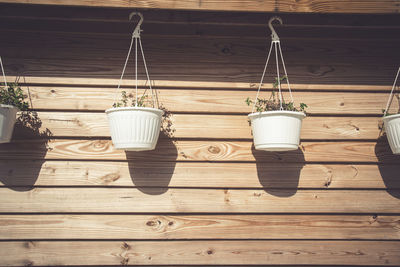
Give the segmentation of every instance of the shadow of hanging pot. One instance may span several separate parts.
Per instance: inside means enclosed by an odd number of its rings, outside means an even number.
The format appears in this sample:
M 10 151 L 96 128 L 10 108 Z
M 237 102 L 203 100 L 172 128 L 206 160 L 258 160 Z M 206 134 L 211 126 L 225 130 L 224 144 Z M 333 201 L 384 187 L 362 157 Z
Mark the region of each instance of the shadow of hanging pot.
M 0 144 L 0 148 L 1 158 L 6 160 L 1 160 L 0 177 L 0 181 L 6 186 L 15 191 L 28 191 L 32 189 L 36 182 L 45 159 L 48 148 L 48 143 L 52 134 L 49 129 L 41 130 L 42 122 L 36 112 L 24 111 L 17 119 L 15 126 L 13 138 L 11 143 Z
M 388 142 L 386 134 L 382 134 L 377 140 L 375 147 L 375 154 L 378 160 L 378 165 L 379 171 L 386 188 L 387 192 L 394 197 L 400 198 L 400 155 L 393 155 L 390 147 Z
M 155 149 L 156 150 L 139 152 L 129 151 L 125 151 L 129 169 L 130 176 L 134 185 L 142 192 L 149 195 L 159 195 L 168 191 L 168 187 L 174 173 L 178 152 L 177 154 L 177 149 L 172 139 L 163 132 L 160 132 L 160 138 Z
M 257 175 L 260 183 L 265 191 L 270 194 L 279 197 L 288 197 L 292 196 L 297 192 L 298 188 L 301 171 L 305 164 L 304 154 L 301 149 L 283 152 L 273 152 L 256 150 L 253 144 L 252 146 L 252 153 L 256 160 Z

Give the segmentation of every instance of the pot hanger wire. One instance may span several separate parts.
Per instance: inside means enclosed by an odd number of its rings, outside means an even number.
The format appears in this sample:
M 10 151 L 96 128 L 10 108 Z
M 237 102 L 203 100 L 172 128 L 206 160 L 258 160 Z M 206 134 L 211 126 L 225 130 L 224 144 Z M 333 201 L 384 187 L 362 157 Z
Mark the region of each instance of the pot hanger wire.
M 279 60 L 278 53 L 281 59 L 287 83 L 290 96 L 291 102 L 294 102 L 292 94 L 285 64 L 281 48 L 280 41 L 279 37 L 274 28 L 272 24 L 275 20 L 282 24 L 284 23 L 280 17 L 274 16 L 268 22 L 268 26 L 271 31 L 271 43 L 267 58 L 259 85 L 255 101 L 254 102 L 252 110 L 252 113 L 254 113 L 255 108 L 259 95 L 269 61 L 273 48 L 275 49 L 276 70 L 277 74 L 277 79 L 279 94 L 280 110 L 283 110 L 283 105 L 282 107 L 283 99 L 281 88 L 281 82 L 279 70 Z M 279 49 L 279 54 L 278 52 Z
M 393 98 L 393 94 L 397 81 L 400 71 L 400 67 L 399 67 L 396 75 L 395 78 L 391 91 L 386 107 L 384 113 L 384 115 L 385 117 L 388 111 Z
M 157 106 L 158 109 L 159 107 L 157 92 L 154 92 L 152 87 L 146 62 L 143 50 L 140 33 L 142 32 L 141 28 L 142 22 L 143 24 L 144 19 L 143 15 L 139 12 L 131 12 L 129 15 L 129 21 L 131 21 L 135 15 L 140 18 L 132 33 L 132 37 L 128 52 L 122 72 L 118 85 L 115 96 L 114 102 L 116 102 L 121 83 L 127 66 L 133 45 L 135 43 L 135 94 L 136 101 L 135 102 L 135 107 L 139 106 L 138 105 L 138 61 L 137 63 L 138 57 L 138 44 L 139 46 L 142 57 L 145 70 L 147 79 L 151 93 L 152 99 L 152 103 L 153 107 Z M 143 94 L 144 96 L 147 90 L 147 88 Z
M 4 80 L 5 87 L 7 88 L 7 83 L 4 69 L 2 59 L 0 55 L 0 64 Z

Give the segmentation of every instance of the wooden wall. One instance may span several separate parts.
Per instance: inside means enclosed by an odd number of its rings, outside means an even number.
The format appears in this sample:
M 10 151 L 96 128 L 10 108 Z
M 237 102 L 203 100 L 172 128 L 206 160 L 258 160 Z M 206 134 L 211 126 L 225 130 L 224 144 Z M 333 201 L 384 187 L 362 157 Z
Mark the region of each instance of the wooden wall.
M 150 74 L 159 90 L 160 100 L 173 114 L 174 138 L 161 137 L 155 151 L 135 153 L 113 150 L 104 110 L 112 105 L 115 89 L 127 51 L 133 25 L 126 21 L 131 9 L 41 6 L 0 4 L 0 51 L 10 81 L 16 78 L 30 97 L 32 106 L 42 120 L 41 131 L 48 128 L 52 135 L 25 132 L 17 127 L 13 143 L 0 145 L 0 265 L 287 265 L 400 265 L 400 158 L 391 154 L 385 137 L 380 137 L 380 120 L 400 58 L 399 15 L 281 14 L 285 25 L 277 27 L 296 101 L 308 103 L 309 116 L 304 120 L 300 150 L 294 152 L 274 153 L 254 151 L 246 114 L 251 110 L 243 103 L 246 98 L 255 96 L 270 39 L 266 24 L 271 13 L 142 10 L 145 17 L 142 38 Z M 132 65 L 122 87 L 127 90 L 133 86 Z M 266 96 L 271 92 L 271 73 L 265 80 Z M 393 111 L 400 106 L 396 98 Z

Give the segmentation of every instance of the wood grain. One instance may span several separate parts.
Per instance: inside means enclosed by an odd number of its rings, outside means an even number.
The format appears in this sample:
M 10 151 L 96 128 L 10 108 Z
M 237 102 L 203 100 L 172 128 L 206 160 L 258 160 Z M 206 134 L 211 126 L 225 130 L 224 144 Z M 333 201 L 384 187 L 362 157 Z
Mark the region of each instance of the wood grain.
M 187 36 L 178 38 L 174 36 L 148 36 L 143 41 L 147 61 L 152 79 L 161 80 L 209 81 L 228 82 L 244 82 L 255 83 L 259 82 L 265 59 L 269 41 L 264 39 L 226 38 L 211 38 Z M 41 38 L 37 38 L 38 33 L 1 31 L 1 34 L 6 35 L 16 42 L 12 45 L 1 43 L 2 56 L 7 59 L 5 66 L 9 74 L 22 74 L 28 76 L 43 76 L 101 78 L 115 78 L 120 76 L 129 44 L 129 33 L 124 36 L 115 36 L 101 35 L 90 36 L 74 33 L 70 34 L 49 32 L 40 32 Z M 295 83 L 339 84 L 391 85 L 399 57 L 393 47 L 400 44 L 400 39 L 368 41 L 364 40 L 320 39 L 286 39 L 283 49 L 290 79 Z M 145 79 L 144 69 L 140 63 L 139 74 L 140 79 Z M 134 72 L 130 63 L 126 74 Z M 25 43 L 30 43 L 31 49 L 25 50 Z M 270 83 L 274 80 L 267 76 L 265 81 Z
M 130 13 L 130 9 L 100 7 L 94 8 L 89 8 L 82 6 L 35 5 L 25 5 L 22 9 L 20 4 L 2 4 L 2 8 L 0 11 L 0 17 L 6 18 L 33 19 L 39 20 L 66 21 L 72 22 L 81 21 L 83 25 L 88 22 L 128 23 L 127 18 Z M 193 10 L 147 9 L 141 10 L 145 18 L 144 28 L 147 33 L 147 25 L 154 23 L 162 24 L 185 25 L 189 24 L 194 25 L 217 25 L 234 26 L 251 25 L 262 26 L 267 29 L 266 18 L 272 14 L 261 12 L 224 12 L 214 11 L 200 12 Z M 286 13 L 284 16 L 284 26 L 276 25 L 275 27 L 279 29 L 286 26 L 316 27 L 327 26 L 341 28 L 349 27 L 362 28 L 376 28 L 374 27 L 389 28 L 395 26 L 399 26 L 399 21 L 396 14 L 370 14 L 367 16 L 360 14 L 332 14 L 328 13 L 320 14 Z M 174 29 L 170 26 L 169 31 Z M 24 25 L 27 27 L 32 25 Z
M 237 37 L 265 40 L 269 30 L 266 21 L 268 14 L 265 14 L 263 20 L 256 24 L 249 23 L 249 17 L 239 16 L 235 21 L 231 23 L 224 21 L 220 23 L 212 22 L 216 20 L 208 14 L 207 18 L 211 18 L 211 22 L 193 21 L 193 17 L 198 17 L 199 15 L 191 16 L 186 23 L 175 20 L 180 19 L 178 14 L 171 12 L 170 16 L 174 18 L 175 22 L 169 23 L 161 20 L 168 20 L 168 18 L 156 18 L 154 14 L 148 14 L 148 12 L 144 12 L 144 17 L 146 17 L 146 22 L 143 26 L 145 37 L 160 37 L 173 36 L 176 38 L 189 37 L 206 39 L 204 38 L 223 39 Z M 99 20 L 80 17 L 76 18 L 65 19 L 65 14 L 55 17 L 53 13 L 50 18 L 48 16 L 39 17 L 36 12 L 34 16 L 24 17 L 19 13 L 0 15 L 0 29 L 4 31 L 13 31 L 23 35 L 32 32 L 52 32 L 75 33 L 89 35 L 95 35 L 127 37 L 132 30 L 132 22 L 127 20 L 128 15 L 125 11 L 119 18 Z M 394 19 L 390 26 L 376 26 L 370 27 L 364 25 L 369 23 L 365 21 L 360 22 L 362 26 L 322 25 L 301 25 L 301 18 L 295 25 L 292 17 L 284 15 L 284 25 L 276 25 L 276 29 L 285 40 L 296 38 L 297 39 L 315 39 L 317 35 L 319 39 L 341 39 L 345 41 L 353 40 L 357 42 L 361 39 L 373 41 L 380 40 L 392 41 L 396 42 L 399 26 Z M 329 24 L 325 21 L 330 18 L 320 18 L 320 24 Z M 390 21 L 390 18 L 382 17 L 382 20 Z M 85 16 L 85 12 L 81 12 L 80 15 Z M 374 40 L 371 40 L 371 35 L 374 35 Z M 200 19 L 204 20 L 205 15 Z M 216 17 L 221 14 L 215 14 Z M 230 18 L 225 15 L 228 20 Z
M 400 7 L 397 0 L 372 1 L 285 0 L 203 1 L 154 0 L 130 1 L 118 0 L 104 1 L 0 0 L 0 33 L 8 38 L 0 44 L 7 75 L 16 75 L 43 123 L 42 128 L 52 130 L 53 138 L 27 135 L 17 127 L 12 143 L 0 145 L 0 266 L 26 265 L 178 265 L 286 265 L 338 265 L 400 265 L 400 201 L 399 156 L 392 155 L 385 138 L 378 138 L 381 111 L 385 106 L 399 60 L 398 48 L 400 44 L 398 36 Z M 126 18 L 133 8 L 146 8 L 143 41 L 147 62 L 164 106 L 173 112 L 174 139 L 161 137 L 157 149 L 151 152 L 135 153 L 114 150 L 109 136 L 106 116 L 103 111 L 112 105 L 116 87 L 128 47 L 132 25 Z M 281 38 L 296 103 L 303 102 L 309 105 L 310 116 L 304 119 L 301 150 L 285 153 L 254 152 L 246 115 L 251 111 L 243 100 L 255 96 L 269 42 L 266 18 L 280 11 L 285 24 L 276 28 Z M 263 86 L 263 97 L 270 97 L 271 75 L 269 71 Z M 139 67 L 139 88 L 146 87 L 143 69 Z M 126 78 L 122 83 L 123 90 L 131 90 L 134 82 Z M 400 103 L 396 97 L 391 112 L 397 112 Z M 127 78 L 132 77 L 132 65 L 128 65 Z M 8 76 L 8 82 L 17 78 Z
M 254 100 L 256 96 L 255 91 L 207 90 L 187 90 L 183 91 L 179 89 L 158 90 L 159 100 L 163 106 L 172 112 L 193 112 L 249 114 L 252 108 L 246 105 L 245 100 L 249 97 Z M 382 115 L 382 109 L 384 109 L 390 93 L 365 93 L 343 92 L 294 92 L 293 94 L 296 103 L 304 102 L 308 105 L 307 112 L 311 114 L 324 114 L 334 115 L 353 114 Z M 116 97 L 116 89 L 106 88 L 60 87 L 29 87 L 29 93 L 27 87 L 25 89 L 32 99 L 32 106 L 34 109 L 81 110 L 104 110 L 111 107 Z M 391 106 L 391 111 L 396 112 L 400 105 L 396 97 Z M 269 98 L 271 92 L 263 92 L 259 93 L 261 98 Z M 129 93 L 134 92 L 127 88 L 125 90 Z M 288 97 L 287 91 L 283 97 Z
M 118 213 L 122 212 L 137 213 L 251 213 L 375 213 L 400 213 L 400 206 L 399 191 L 395 191 L 390 194 L 384 190 L 300 190 L 296 192 L 286 189 L 263 190 L 211 189 L 169 189 L 151 188 L 144 190 L 129 188 L 83 188 L 79 189 L 73 188 L 37 188 L 27 191 L 17 191 L 6 188 L 0 188 L 1 203 L 0 212 L 7 213 L 40 213 L 57 212 L 69 213 L 73 212 L 92 213 Z
M 67 263 L 73 265 L 120 265 L 183 264 L 237 264 L 265 264 L 267 259 L 268 264 L 328 264 L 345 265 L 349 264 L 358 265 L 381 265 L 394 266 L 400 264 L 400 242 L 396 241 L 173 241 L 169 242 L 151 241 L 134 241 L 83 242 L 72 242 L 68 241 L 60 242 L 39 241 L 17 242 L 0 242 L 0 264 L 9 266 L 26 265 L 47 265 L 58 266 Z
M 357 141 L 351 142 L 301 142 L 301 150 L 285 152 L 271 152 L 259 151 L 252 149 L 252 141 L 194 141 L 182 140 L 176 141 L 166 138 L 161 138 L 155 150 L 143 152 L 126 152 L 113 149 L 111 140 L 92 140 L 58 139 L 52 140 L 46 145 L 43 140 L 19 140 L 12 143 L 0 145 L 0 159 L 4 160 L 13 159 L 34 159 L 39 160 L 48 159 L 79 160 L 129 160 L 134 164 L 141 161 L 163 162 L 186 161 L 225 161 L 270 162 L 302 163 L 311 162 L 339 162 L 360 163 L 365 162 L 398 163 L 399 156 L 393 155 L 384 139 L 379 144 L 372 142 L 361 142 Z
M 324 83 L 341 84 L 387 85 L 390 89 L 396 67 L 395 56 L 384 62 L 357 63 L 353 62 L 334 65 L 330 62 L 303 62 L 299 60 L 290 64 L 289 77 L 297 83 L 311 83 L 320 84 Z M 233 82 L 242 82 L 255 83 L 259 82 L 263 66 L 263 60 L 259 60 L 255 63 L 247 63 L 243 69 L 238 69 L 235 65 L 243 65 L 243 59 L 238 62 L 217 62 L 205 59 L 202 63 L 194 59 L 189 62 L 178 62 L 160 58 L 158 62 L 154 56 L 153 61 L 147 63 L 152 66 L 150 70 L 152 79 L 159 80 L 167 80 Z M 24 57 L 23 61 L 18 57 L 12 56 L 8 54 L 4 54 L 7 59 L 6 67 L 12 74 L 24 73 L 28 76 L 48 76 L 90 78 L 112 78 L 120 76 L 124 58 L 120 57 L 107 60 L 95 58 L 91 59 L 64 60 L 60 59 L 34 58 Z M 139 76 L 142 80 L 145 74 L 144 69 L 140 67 Z M 38 51 L 34 54 L 40 55 L 45 51 Z M 264 46 L 261 55 L 264 59 Z M 185 58 L 181 55 L 176 55 L 177 58 Z M 379 64 L 380 67 L 378 71 L 375 64 Z M 121 55 L 125 55 L 126 51 L 121 51 Z M 102 56 L 108 52 L 102 52 Z M 71 58 L 67 54 L 65 58 Z M 221 50 L 225 49 L 223 44 Z M 1 47 L 2 50 L 7 50 Z
M 29 76 L 10 76 L 6 76 L 8 81 L 14 81 L 21 85 L 23 89 L 28 86 L 32 90 L 38 93 L 43 90 L 43 93 L 47 92 L 52 89 L 56 90 L 62 90 L 66 85 L 68 90 L 73 89 L 77 92 L 86 90 L 90 93 L 94 90 L 104 90 L 107 94 L 114 93 L 119 81 L 118 79 L 108 78 L 97 78 L 63 77 Z M 155 88 L 170 89 L 174 88 L 177 89 L 227 89 L 231 90 L 236 89 L 253 91 L 258 89 L 258 83 L 242 82 L 191 81 L 179 80 L 152 80 Z M 365 92 L 363 91 L 383 92 L 390 93 L 391 87 L 387 85 L 346 84 L 323 84 L 309 83 L 303 84 L 295 83 L 291 83 L 294 90 L 296 89 L 311 91 L 358 91 Z M 125 77 L 121 82 L 121 88 L 128 88 L 132 89 L 136 81 Z M 139 88 L 148 87 L 147 80 L 139 80 L 138 81 Z M 261 88 L 271 90 L 272 86 L 270 83 L 264 83 Z M 281 89 L 287 89 L 287 85 L 283 84 Z M 49 86 L 54 87 L 49 89 Z
M 173 133 L 174 138 L 209 138 L 240 139 L 252 139 L 251 128 L 249 125 L 247 116 L 223 115 L 178 114 L 174 114 L 171 118 Z M 379 125 L 382 124 L 381 118 L 375 117 L 309 117 L 303 121 L 301 137 L 304 139 L 335 140 L 358 139 L 376 139 L 380 133 Z M 99 137 L 110 136 L 107 117 L 105 113 L 80 113 L 50 112 L 38 112 L 39 117 L 42 121 L 42 129 L 48 128 L 54 136 L 71 136 L 78 137 L 82 136 Z M 19 137 L 19 132 L 15 131 L 15 136 Z
M 253 163 L 198 163 L 182 162 L 172 163 L 152 162 L 135 165 L 128 162 L 59 161 L 23 160 L 9 161 L 2 160 L 0 164 L 0 185 L 9 187 L 24 186 L 29 188 L 33 186 L 119 186 L 144 188 L 145 187 L 186 187 L 219 188 L 289 188 L 293 190 L 299 188 L 368 189 L 400 189 L 400 182 L 398 174 L 400 167 L 396 165 L 321 164 L 300 164 L 276 163 L 270 164 L 266 163 L 258 165 Z
M 400 225 L 400 216 L 352 216 L 320 215 L 193 215 L 176 216 L 156 215 L 0 215 L 0 239 L 4 240 L 51 239 L 94 239 L 98 240 L 117 239 L 164 239 L 168 240 L 175 239 L 302 239 L 306 236 L 310 239 L 367 239 L 398 240 L 400 236 L 398 229 Z
M 191 67 L 208 63 L 209 67 L 213 67 L 213 63 L 225 63 L 225 70 L 238 70 L 237 64 L 245 64 L 246 68 L 259 68 L 257 81 L 260 78 L 270 44 L 269 31 L 266 24 L 256 36 L 241 36 L 239 27 L 236 32 L 237 36 L 229 36 L 229 28 L 220 28 L 226 35 L 221 33 L 207 36 L 190 34 L 200 30 L 189 24 L 186 35 L 165 35 L 162 26 L 155 27 L 159 31 L 148 35 L 143 33 L 142 42 L 151 73 L 159 70 L 157 66 L 149 63 L 167 64 L 177 70 L 181 67 Z M 40 59 L 42 64 L 47 60 L 56 59 L 71 63 L 79 61 L 89 63 L 103 61 L 103 66 L 99 65 L 98 68 L 119 68 L 120 75 L 129 45 L 132 32 L 132 24 L 126 24 L 124 33 L 119 33 L 116 29 L 112 34 L 104 33 L 88 34 L 84 32 L 63 32 L 39 30 L 33 31 L 26 31 L 14 30 L 4 22 L 3 28 L 0 27 L 0 34 L 6 34 L 17 42 L 13 45 L 6 43 L 0 44 L 4 55 L 10 59 L 23 57 L 25 60 Z M 330 29 L 333 35 L 319 34 L 326 29 L 303 28 L 299 26 L 293 32 L 285 29 L 281 35 L 282 41 L 282 48 L 288 67 L 289 75 L 296 75 L 297 71 L 290 66 L 296 66 L 308 64 L 340 66 L 344 67 L 350 63 L 354 64 L 351 69 L 353 75 L 359 73 L 358 67 L 369 64 L 372 69 L 373 63 L 386 64 L 390 63 L 394 65 L 398 56 L 393 53 L 393 45 L 400 44 L 400 38 L 383 38 L 381 33 L 377 33 L 376 39 L 354 39 L 347 37 L 355 32 L 364 32 L 360 29 L 337 29 L 338 32 L 348 32 L 345 36 L 335 35 L 335 29 Z M 397 26 L 366 30 L 366 35 L 381 31 L 388 34 L 395 34 Z M 31 50 L 19 50 L 24 48 L 26 41 L 30 43 Z M 88 26 L 84 23 L 76 23 L 77 27 L 83 29 Z M 383 65 L 379 69 L 375 66 L 375 72 L 381 74 Z M 144 71 L 140 60 L 141 68 L 137 70 L 141 75 Z M 133 74 L 133 70 L 129 63 L 128 71 Z M 163 27 L 176 27 L 168 24 Z M 191 74 L 188 68 L 185 73 Z M 245 27 L 242 31 L 250 31 Z M 39 34 L 41 38 L 33 38 Z M 110 30 L 115 28 L 109 25 Z M 110 78 L 119 78 L 118 75 Z M 345 56 L 347 61 L 342 61 Z
M 361 13 L 365 14 L 384 13 L 400 13 L 400 9 L 395 0 L 385 0 L 381 1 L 371 0 L 359 2 L 348 1 L 344 0 L 340 1 L 314 0 L 299 1 L 291 0 L 278 0 L 280 1 L 264 0 L 260 1 L 252 0 L 236 1 L 232 0 L 226 1 L 204 0 L 200 1 L 192 0 L 187 1 L 175 0 L 161 0 L 129 2 L 121 0 L 102 1 L 80 0 L 60 0 L 56 1 L 52 0 L 1 0 L 1 3 L 39 4 L 54 5 L 88 6 L 95 7 L 110 7 L 141 8 L 173 9 L 182 10 L 207 10 L 230 11 L 270 12 L 283 12 L 322 13 Z

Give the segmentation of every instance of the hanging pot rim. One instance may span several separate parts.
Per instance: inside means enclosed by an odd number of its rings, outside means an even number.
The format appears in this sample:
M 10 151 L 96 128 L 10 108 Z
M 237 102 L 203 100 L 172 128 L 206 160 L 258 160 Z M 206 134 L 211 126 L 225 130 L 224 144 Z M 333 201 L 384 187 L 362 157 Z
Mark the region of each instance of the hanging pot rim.
M 275 111 L 269 111 L 259 112 L 255 112 L 248 114 L 248 116 L 250 119 L 261 116 L 269 115 L 273 116 L 274 115 L 294 115 L 299 117 L 302 119 L 306 117 L 306 115 L 304 112 L 298 111 L 297 111 L 277 110 Z
M 397 114 L 389 115 L 382 117 L 383 122 L 393 119 L 398 118 L 400 117 L 400 113 Z
M 0 107 L 5 108 L 14 108 L 19 110 L 16 106 L 7 104 L 0 104 Z
M 155 113 L 161 116 L 164 114 L 164 111 L 160 109 L 156 108 L 148 107 L 114 107 L 106 110 L 105 111 L 107 114 L 112 112 L 123 111 L 147 111 Z

